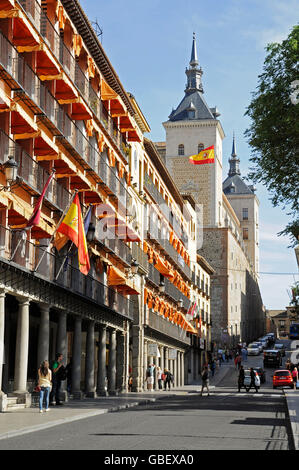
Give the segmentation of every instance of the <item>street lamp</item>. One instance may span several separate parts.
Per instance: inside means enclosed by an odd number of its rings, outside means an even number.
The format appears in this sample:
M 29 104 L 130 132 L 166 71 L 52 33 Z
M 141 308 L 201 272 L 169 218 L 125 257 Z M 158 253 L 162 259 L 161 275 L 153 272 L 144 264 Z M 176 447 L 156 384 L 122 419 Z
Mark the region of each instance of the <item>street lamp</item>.
M 164 281 L 161 281 L 159 285 L 159 293 L 164 293 L 165 291 L 165 285 Z
M 134 278 L 138 272 L 139 265 L 135 258 L 132 261 L 130 270 L 128 270 L 127 277 L 130 279 Z
M 12 187 L 17 183 L 18 178 L 17 174 L 19 165 L 18 164 L 15 160 L 13 156 L 8 156 L 8 160 L 2 165 L 4 169 L 5 179 L 6 177 L 7 186 L 3 185 L 0 187 L 0 191 L 11 191 Z
M 88 242 L 92 242 L 94 240 L 95 232 L 96 229 L 94 224 L 92 222 L 89 224 L 88 231 L 86 237 Z

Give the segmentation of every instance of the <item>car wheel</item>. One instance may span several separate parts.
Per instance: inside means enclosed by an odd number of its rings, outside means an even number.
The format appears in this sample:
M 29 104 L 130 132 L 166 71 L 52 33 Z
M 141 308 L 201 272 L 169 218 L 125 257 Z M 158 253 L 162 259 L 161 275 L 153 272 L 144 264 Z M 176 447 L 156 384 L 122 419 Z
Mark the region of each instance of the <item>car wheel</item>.
M 294 386 L 292 385 L 288 386 L 292 389 L 294 389 Z
M 274 386 L 273 385 L 273 389 L 276 389 L 278 387 Z

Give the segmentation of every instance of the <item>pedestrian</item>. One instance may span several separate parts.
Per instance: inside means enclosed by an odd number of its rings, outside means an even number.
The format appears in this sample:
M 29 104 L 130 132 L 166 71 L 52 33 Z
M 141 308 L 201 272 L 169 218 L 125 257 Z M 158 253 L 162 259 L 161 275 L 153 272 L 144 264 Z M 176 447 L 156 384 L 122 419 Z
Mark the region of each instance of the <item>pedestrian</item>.
M 285 364 L 285 368 L 288 370 L 290 370 L 291 362 L 289 358 L 288 358 Z
M 294 390 L 296 390 L 296 387 L 298 379 L 298 372 L 297 367 L 294 367 L 293 372 L 292 370 L 293 386 Z
M 219 370 L 220 364 L 219 358 L 217 358 L 215 362 L 216 362 L 216 370 Z
M 165 375 L 164 384 L 164 391 L 166 391 L 168 385 L 168 387 L 169 391 L 170 389 L 171 377 L 171 373 L 166 369 L 164 369 L 164 377 Z
M 240 392 L 242 387 L 244 387 L 244 380 L 245 374 L 244 367 L 241 365 L 240 367 L 238 379 L 238 392 Z
M 54 405 L 54 398 L 56 402 L 57 407 L 63 405 L 61 401 L 60 400 L 60 392 L 62 379 L 63 375 L 62 376 L 61 372 L 65 372 L 65 369 L 62 362 L 63 360 L 63 356 L 61 353 L 57 353 L 56 358 L 52 365 L 52 389 L 50 399 L 52 405 Z
M 154 378 L 154 374 L 155 366 L 152 364 L 148 364 L 148 367 L 146 371 L 146 378 L 145 380 L 147 384 L 147 389 L 148 391 L 152 391 L 153 390 Z
M 72 358 L 71 358 L 65 369 L 66 370 L 67 388 L 68 395 L 72 394 L 71 393 L 71 386 L 72 368 Z
M 242 360 L 242 358 L 240 354 L 237 359 L 237 363 L 238 369 L 239 371 L 241 366 Z
M 45 411 L 48 412 L 49 410 L 49 398 L 52 385 L 52 375 L 51 371 L 49 367 L 49 363 L 47 360 L 43 361 L 39 369 L 38 370 L 38 386 L 40 387 L 39 404 L 39 409 L 40 413 L 43 413 L 43 404 L 44 398 L 46 404 Z
M 227 364 L 229 361 L 229 352 L 227 348 L 225 351 L 225 357 Z
M 209 371 L 207 366 L 205 366 L 203 370 L 201 375 L 202 381 L 202 387 L 200 395 L 201 397 L 203 394 L 204 387 L 205 388 L 207 388 L 208 396 L 210 396 L 209 389 Z
M 131 392 L 132 390 L 133 380 L 132 376 L 129 376 L 128 383 L 128 391 Z
M 235 370 L 237 370 L 238 362 L 238 355 L 236 354 L 234 361 L 235 366 Z
M 162 382 L 163 382 L 162 377 L 162 370 L 158 365 L 157 372 L 157 376 L 158 386 L 159 390 L 162 390 L 163 387 Z
M 215 361 L 213 358 L 211 362 L 210 368 L 212 375 L 212 377 L 214 377 L 215 371 L 216 366 Z
M 255 393 L 258 393 L 257 376 L 257 374 L 252 367 L 251 369 L 250 367 L 250 374 L 251 380 L 249 388 L 247 391 L 250 391 L 251 387 L 254 387 L 256 391 Z

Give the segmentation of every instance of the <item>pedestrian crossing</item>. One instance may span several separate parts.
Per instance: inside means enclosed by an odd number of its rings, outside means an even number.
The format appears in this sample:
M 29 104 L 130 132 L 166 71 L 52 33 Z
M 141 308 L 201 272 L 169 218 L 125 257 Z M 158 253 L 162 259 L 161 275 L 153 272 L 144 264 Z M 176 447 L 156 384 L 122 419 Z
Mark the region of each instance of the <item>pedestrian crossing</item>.
M 218 390 L 217 391 L 213 390 L 212 392 L 210 389 L 210 396 L 214 396 L 218 398 L 229 398 L 227 397 L 236 398 L 252 397 L 265 398 L 274 398 L 278 399 L 283 397 L 283 395 L 279 393 L 273 394 L 275 393 L 259 393 L 261 392 L 255 393 L 254 389 L 249 392 L 242 391 L 240 392 L 222 392 Z M 204 389 L 203 396 L 207 396 L 207 391 L 205 390 Z M 197 390 L 198 394 L 200 394 L 202 390 Z

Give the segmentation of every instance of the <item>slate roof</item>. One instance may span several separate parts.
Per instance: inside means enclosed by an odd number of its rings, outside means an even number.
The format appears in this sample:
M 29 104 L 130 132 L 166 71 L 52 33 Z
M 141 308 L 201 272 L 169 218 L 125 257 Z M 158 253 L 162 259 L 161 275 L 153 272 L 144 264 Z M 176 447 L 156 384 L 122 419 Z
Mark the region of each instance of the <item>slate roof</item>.
M 176 110 L 172 111 L 169 117 L 169 121 L 192 120 L 188 115 L 188 110 L 195 110 L 195 115 L 194 120 L 207 119 L 215 119 L 215 118 L 205 100 L 202 93 L 200 91 L 196 91 L 191 94 L 186 94 L 183 99 L 178 106 Z

